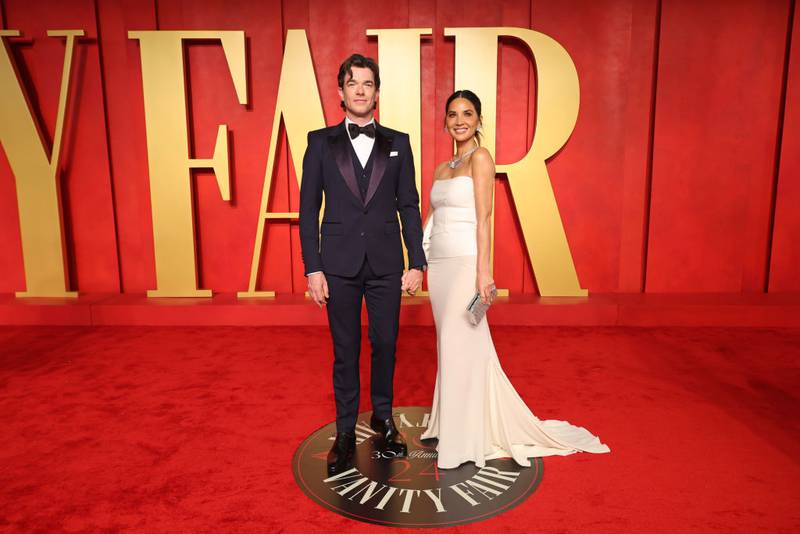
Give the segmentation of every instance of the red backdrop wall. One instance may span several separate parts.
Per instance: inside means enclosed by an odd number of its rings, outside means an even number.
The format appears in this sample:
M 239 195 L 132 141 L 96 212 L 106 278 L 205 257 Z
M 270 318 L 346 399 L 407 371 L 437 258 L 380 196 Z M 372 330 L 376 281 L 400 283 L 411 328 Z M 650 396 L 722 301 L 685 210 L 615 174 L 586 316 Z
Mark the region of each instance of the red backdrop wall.
M 211 174 L 200 171 L 194 180 L 200 286 L 224 293 L 246 289 L 286 30 L 301 27 L 307 32 L 327 124 L 342 120 L 335 80 L 339 62 L 354 50 L 377 57 L 377 41 L 364 35 L 367 28 L 433 27 L 433 36 L 422 40 L 422 138 L 423 213 L 434 164 L 450 156 L 451 144 L 441 127 L 443 103 L 453 88 L 454 40 L 442 36 L 444 27 L 493 26 L 528 27 L 550 35 L 566 48 L 576 64 L 581 83 L 581 108 L 575 131 L 565 148 L 549 162 L 550 175 L 581 284 L 594 292 L 800 292 L 800 132 L 800 24 L 794 0 L 533 0 L 496 3 L 474 0 L 404 0 L 366 5 L 352 0 L 296 1 L 71 0 L 2 0 L 2 25 L 24 33 L 10 45 L 32 106 L 48 142 L 54 132 L 64 41 L 46 37 L 46 29 L 83 28 L 87 36 L 76 48 L 71 102 L 68 108 L 61 173 L 71 288 L 84 292 L 141 292 L 155 287 L 139 45 L 126 34 L 133 29 L 240 29 L 246 33 L 249 105 L 238 105 L 219 43 L 194 43 L 186 46 L 192 157 L 211 157 L 217 124 L 227 124 L 231 132 L 232 202 L 222 201 Z M 515 162 L 529 147 L 533 136 L 535 72 L 528 51 L 517 42 L 500 41 L 497 162 Z M 496 208 L 496 280 L 513 292 L 537 292 L 506 183 L 500 175 Z M 296 223 L 271 220 L 266 227 L 261 288 L 298 293 L 305 290 Z M 0 293 L 25 289 L 14 180 L 4 153 L 0 153 Z M 270 204 L 272 211 L 297 210 L 298 192 L 284 138 L 279 145 L 278 177 Z

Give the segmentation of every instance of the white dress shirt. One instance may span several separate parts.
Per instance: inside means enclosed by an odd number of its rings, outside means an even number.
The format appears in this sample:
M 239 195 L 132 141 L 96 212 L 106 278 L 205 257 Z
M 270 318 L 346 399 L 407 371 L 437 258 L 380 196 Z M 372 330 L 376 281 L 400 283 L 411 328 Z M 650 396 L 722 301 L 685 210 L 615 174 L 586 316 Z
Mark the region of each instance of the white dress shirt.
M 349 124 L 355 124 L 349 118 L 345 118 L 345 129 L 358 158 L 362 168 L 366 166 L 368 160 L 373 148 L 375 141 L 375 139 L 363 134 L 358 135 L 355 139 L 350 138 L 349 133 Z M 365 126 L 368 124 L 374 123 L 374 118 L 365 124 L 359 126 Z

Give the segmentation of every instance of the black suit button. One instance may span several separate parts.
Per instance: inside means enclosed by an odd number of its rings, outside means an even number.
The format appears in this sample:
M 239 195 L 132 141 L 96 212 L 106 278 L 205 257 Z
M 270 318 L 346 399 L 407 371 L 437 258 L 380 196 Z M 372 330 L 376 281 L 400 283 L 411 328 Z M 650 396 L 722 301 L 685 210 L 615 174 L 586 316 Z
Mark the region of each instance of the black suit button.
M 365 232 L 361 232 L 360 235 L 362 237 L 366 236 L 365 235 Z

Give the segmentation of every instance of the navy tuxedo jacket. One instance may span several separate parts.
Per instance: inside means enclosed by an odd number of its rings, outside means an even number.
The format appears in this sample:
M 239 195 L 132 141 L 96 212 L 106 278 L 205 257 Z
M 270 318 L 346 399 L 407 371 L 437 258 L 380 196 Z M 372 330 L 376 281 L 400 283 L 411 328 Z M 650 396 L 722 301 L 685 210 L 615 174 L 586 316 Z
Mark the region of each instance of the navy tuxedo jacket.
M 376 124 L 376 133 L 372 156 L 372 170 L 365 199 L 361 195 L 355 173 L 351 143 L 343 121 L 338 125 L 310 132 L 303 162 L 303 172 L 300 196 L 300 235 L 305 274 L 317 271 L 345 277 L 357 275 L 366 257 L 373 272 L 378 276 L 403 271 L 404 265 L 400 225 L 397 219 L 398 212 L 402 223 L 402 236 L 408 252 L 409 265 L 414 267 L 426 265 L 422 244 L 423 235 L 412 153 L 408 135 Z M 318 220 L 324 191 L 325 205 L 321 228 Z

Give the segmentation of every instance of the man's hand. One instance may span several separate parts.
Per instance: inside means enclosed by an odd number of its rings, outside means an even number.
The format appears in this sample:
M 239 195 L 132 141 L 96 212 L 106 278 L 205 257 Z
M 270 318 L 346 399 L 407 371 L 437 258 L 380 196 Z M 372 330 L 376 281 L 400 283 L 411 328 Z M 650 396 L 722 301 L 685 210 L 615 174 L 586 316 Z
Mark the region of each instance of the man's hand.
M 406 291 L 409 295 L 413 296 L 420 287 L 421 287 L 423 278 L 423 272 L 418 269 L 410 269 L 404 273 L 401 279 L 401 291 Z
M 329 292 L 327 282 L 325 276 L 321 271 L 316 273 L 313 273 L 308 276 L 308 290 L 315 303 L 320 307 L 326 304 L 329 297 Z

